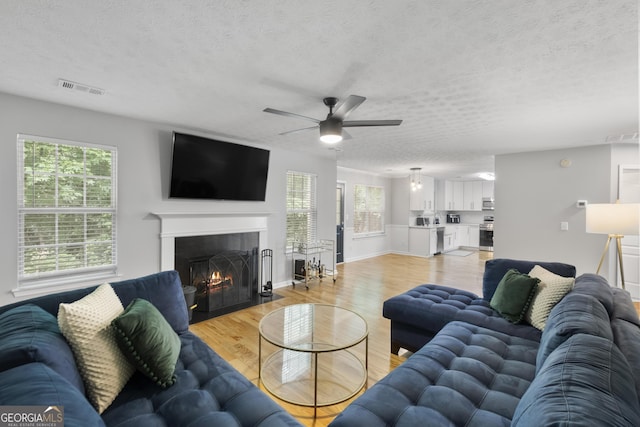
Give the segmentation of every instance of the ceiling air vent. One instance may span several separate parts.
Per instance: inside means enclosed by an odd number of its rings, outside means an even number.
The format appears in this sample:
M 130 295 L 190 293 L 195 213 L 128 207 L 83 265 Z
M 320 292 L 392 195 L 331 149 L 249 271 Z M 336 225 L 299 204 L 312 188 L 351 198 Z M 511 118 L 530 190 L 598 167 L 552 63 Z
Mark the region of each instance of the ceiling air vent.
M 105 92 L 105 90 L 87 85 L 63 79 L 59 79 L 58 86 L 66 89 L 81 92 L 97 95 L 103 95 Z

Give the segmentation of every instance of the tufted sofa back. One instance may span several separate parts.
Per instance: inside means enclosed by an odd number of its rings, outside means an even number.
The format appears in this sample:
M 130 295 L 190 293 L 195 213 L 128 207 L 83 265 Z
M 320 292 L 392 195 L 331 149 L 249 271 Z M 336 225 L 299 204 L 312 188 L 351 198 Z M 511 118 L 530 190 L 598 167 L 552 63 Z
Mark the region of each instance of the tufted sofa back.
M 138 278 L 112 283 L 112 286 L 125 308 L 134 298 L 140 298 L 150 301 L 164 316 L 178 334 L 188 330 L 189 323 L 186 303 L 176 304 L 176 301 L 184 301 L 184 296 L 180 279 L 176 271 L 170 270 Z M 80 299 L 94 291 L 97 286 L 74 290 L 47 295 L 23 301 L 0 307 L 0 314 L 13 308 L 27 303 L 39 306 L 56 317 L 60 303 L 70 303 Z
M 539 265 L 547 270 L 564 277 L 575 277 L 576 273 L 575 266 L 567 264 L 555 262 L 541 262 L 511 259 L 505 258 L 497 258 L 495 259 L 487 260 L 485 264 L 485 270 L 483 276 L 483 299 L 490 301 L 499 283 L 508 270 L 513 269 L 517 269 L 520 273 L 528 274 L 535 265 Z

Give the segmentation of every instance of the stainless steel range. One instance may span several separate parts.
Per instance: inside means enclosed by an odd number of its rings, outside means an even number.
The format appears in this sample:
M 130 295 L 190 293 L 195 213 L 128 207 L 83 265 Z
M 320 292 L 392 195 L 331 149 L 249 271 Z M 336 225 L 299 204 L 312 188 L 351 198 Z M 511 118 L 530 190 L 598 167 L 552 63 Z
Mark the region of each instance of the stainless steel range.
M 493 236 L 494 216 L 484 216 L 484 223 L 479 225 L 479 249 L 486 251 L 493 251 Z

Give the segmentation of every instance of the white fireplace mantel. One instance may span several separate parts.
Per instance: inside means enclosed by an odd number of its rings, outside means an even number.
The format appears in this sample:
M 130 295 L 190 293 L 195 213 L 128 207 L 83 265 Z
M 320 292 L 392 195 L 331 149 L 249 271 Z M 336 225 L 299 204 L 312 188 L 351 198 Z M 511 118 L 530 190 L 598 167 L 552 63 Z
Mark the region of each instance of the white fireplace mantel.
M 264 212 L 153 212 L 151 214 L 159 218 L 161 222 L 160 234 L 161 246 L 160 258 L 161 262 L 161 270 L 170 270 L 175 268 L 175 237 L 199 236 L 238 233 L 258 232 L 260 249 L 267 248 L 267 229 L 269 213 Z

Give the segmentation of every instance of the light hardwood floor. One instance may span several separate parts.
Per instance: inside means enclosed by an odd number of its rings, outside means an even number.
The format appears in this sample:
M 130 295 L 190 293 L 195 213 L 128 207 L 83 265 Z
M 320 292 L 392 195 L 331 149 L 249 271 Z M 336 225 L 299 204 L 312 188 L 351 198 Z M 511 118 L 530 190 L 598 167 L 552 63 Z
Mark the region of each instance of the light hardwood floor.
M 489 252 L 474 252 L 468 256 L 439 255 L 428 259 L 417 257 L 391 254 L 360 261 L 346 263 L 338 266 L 338 276 L 335 284 L 330 278 L 312 282 L 308 291 L 303 285 L 289 286 L 274 290 L 283 298 L 192 325 L 191 330 L 199 336 L 226 360 L 254 383 L 264 389 L 258 382 L 258 323 L 264 315 L 277 308 L 292 304 L 321 302 L 340 306 L 355 311 L 366 319 L 369 329 L 369 368 L 367 385 L 371 386 L 400 364 L 405 358 L 390 353 L 390 321 L 382 317 L 382 305 L 385 300 L 423 283 L 434 283 L 465 289 L 480 295 L 484 262 L 493 255 Z M 309 426 L 325 426 L 355 398 L 340 404 L 319 408 L 315 420 L 312 408 L 288 404 L 272 396 L 275 400 L 303 424 Z

